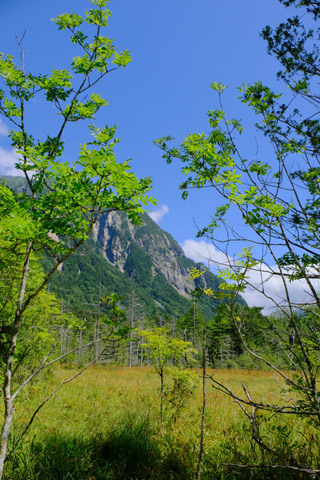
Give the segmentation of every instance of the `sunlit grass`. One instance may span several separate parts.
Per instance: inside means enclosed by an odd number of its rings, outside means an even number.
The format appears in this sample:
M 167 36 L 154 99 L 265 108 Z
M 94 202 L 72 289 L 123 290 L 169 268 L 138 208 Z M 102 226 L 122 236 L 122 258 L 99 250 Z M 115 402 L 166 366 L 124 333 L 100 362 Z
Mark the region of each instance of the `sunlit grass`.
M 21 445 L 10 459 L 7 466 L 5 480 L 60 480 L 181 479 L 186 480 L 195 478 L 199 441 L 202 396 L 201 389 L 201 372 L 197 370 L 198 384 L 193 394 L 189 396 L 175 423 L 168 413 L 162 429 L 160 424 L 159 407 L 159 377 L 152 368 L 99 367 L 90 368 L 74 381 L 64 386 L 41 410 Z M 250 471 L 221 465 L 226 463 L 253 464 L 270 462 L 271 458 L 263 455 L 251 437 L 250 423 L 234 400 L 215 390 L 208 379 L 207 396 L 207 407 L 203 479 L 260 478 L 305 478 L 299 474 L 292 474 L 287 471 L 267 472 Z M 317 435 L 305 421 L 290 417 L 280 421 L 266 413 L 261 419 L 261 432 L 266 442 L 290 461 L 318 462 Z M 262 400 L 273 405 L 281 394 L 283 382 L 270 373 L 250 370 L 222 370 L 208 373 L 240 396 L 244 396 L 241 384 L 245 384 L 251 395 L 257 401 Z M 13 439 L 17 439 L 23 427 L 39 404 L 61 382 L 74 375 L 76 370 L 60 368 L 27 389 L 17 403 Z

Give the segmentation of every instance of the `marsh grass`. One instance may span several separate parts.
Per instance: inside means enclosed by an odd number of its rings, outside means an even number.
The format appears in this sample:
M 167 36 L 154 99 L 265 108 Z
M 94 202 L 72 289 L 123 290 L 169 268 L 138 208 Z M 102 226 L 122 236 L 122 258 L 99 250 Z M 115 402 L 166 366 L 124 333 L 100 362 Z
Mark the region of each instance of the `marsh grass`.
M 91 368 L 73 382 L 64 387 L 41 411 L 22 443 L 8 461 L 4 480 L 134 480 L 153 479 L 157 480 L 194 479 L 199 443 L 201 404 L 200 371 L 199 386 L 188 399 L 174 424 L 167 415 L 164 431 L 160 428 L 159 403 L 159 378 L 150 368 L 105 368 L 97 366 Z M 296 462 L 307 465 L 320 465 L 318 433 L 304 420 L 291 417 L 281 420 L 269 414 L 260 417 L 260 426 L 263 437 L 277 452 L 272 458 L 263 455 L 251 438 L 250 426 L 237 405 L 230 399 L 208 385 L 205 451 L 202 479 L 282 479 L 311 478 L 307 475 L 282 469 L 274 470 L 243 469 L 222 464 L 248 464 Z M 274 403 L 279 395 L 282 385 L 269 372 L 225 370 L 214 374 L 237 393 L 241 393 L 241 382 L 245 382 L 253 397 Z M 75 370 L 61 368 L 27 389 L 17 405 L 12 443 L 18 438 L 20 432 L 41 400 L 60 382 L 73 375 Z

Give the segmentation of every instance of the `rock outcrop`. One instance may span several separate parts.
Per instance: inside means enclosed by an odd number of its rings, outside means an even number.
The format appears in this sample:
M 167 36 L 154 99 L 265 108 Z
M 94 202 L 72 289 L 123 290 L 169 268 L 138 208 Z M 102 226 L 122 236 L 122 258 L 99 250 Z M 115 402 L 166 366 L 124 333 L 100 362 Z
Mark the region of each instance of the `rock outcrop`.
M 186 258 L 182 249 L 169 233 L 164 231 L 147 215 L 142 216 L 142 226 L 133 226 L 127 216 L 119 212 L 112 212 L 107 215 L 102 216 L 95 227 L 94 235 L 95 239 L 101 246 L 101 252 L 104 257 L 112 266 L 116 266 L 122 273 L 126 273 L 127 260 L 131 253 L 133 244 L 149 256 L 152 261 L 152 267 L 150 272 L 153 277 L 160 271 L 164 277 L 175 289 L 182 296 L 187 297 L 190 292 L 194 287 L 194 282 L 189 279 L 189 269 L 185 265 L 189 263 Z

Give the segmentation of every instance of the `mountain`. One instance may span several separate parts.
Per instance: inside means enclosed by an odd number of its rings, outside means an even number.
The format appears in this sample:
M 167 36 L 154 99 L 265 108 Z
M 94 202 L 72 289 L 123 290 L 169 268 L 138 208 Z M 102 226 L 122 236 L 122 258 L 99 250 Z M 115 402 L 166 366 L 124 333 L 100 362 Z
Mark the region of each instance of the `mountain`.
M 183 250 L 170 234 L 161 229 L 147 214 L 142 215 L 142 226 L 132 225 L 124 212 L 111 212 L 100 217 L 93 229 L 90 237 L 79 249 L 76 253 L 72 254 L 51 279 L 49 287 L 72 310 L 83 315 L 97 308 L 99 298 L 116 291 L 120 295 L 124 304 L 128 304 L 134 291 L 138 301 L 147 315 L 159 315 L 182 316 L 190 307 L 190 292 L 197 286 L 216 290 L 221 280 L 207 270 L 197 281 L 189 280 L 189 271 L 196 266 L 204 271 L 203 264 L 197 264 L 185 256 Z M 208 297 L 201 299 L 201 309 L 205 318 L 212 318 L 215 301 Z M 16 191 L 25 191 L 25 181 L 20 177 L 6 177 L 8 186 Z M 45 258 L 41 261 L 45 269 L 49 268 L 52 260 Z M 246 304 L 241 297 L 239 303 Z
M 69 299 L 71 307 L 76 310 L 82 305 L 97 303 L 99 297 L 116 291 L 122 298 L 128 301 L 133 290 L 148 315 L 158 315 L 165 314 L 177 316 L 183 315 L 190 307 L 190 292 L 197 286 L 216 290 L 221 280 L 207 270 L 197 281 L 189 280 L 189 271 L 196 266 L 204 271 L 203 264 L 197 264 L 185 256 L 183 250 L 170 234 L 161 229 L 146 213 L 142 217 L 142 226 L 134 226 L 123 212 L 112 212 L 101 216 L 94 227 L 91 237 L 84 245 L 63 264 L 61 270 L 55 274 L 50 285 L 59 297 L 64 297 Z M 204 297 L 201 301 L 201 309 L 205 318 L 210 318 L 216 305 L 214 300 Z M 239 297 L 239 302 L 244 304 L 243 300 Z

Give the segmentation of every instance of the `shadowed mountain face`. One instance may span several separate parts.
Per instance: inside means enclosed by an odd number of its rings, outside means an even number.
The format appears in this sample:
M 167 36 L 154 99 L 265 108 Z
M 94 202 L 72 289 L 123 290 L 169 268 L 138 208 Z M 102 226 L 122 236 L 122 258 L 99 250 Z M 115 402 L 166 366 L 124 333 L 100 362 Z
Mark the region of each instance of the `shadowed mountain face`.
M 73 310 L 79 313 L 92 310 L 100 298 L 115 291 L 122 297 L 124 305 L 128 303 L 134 291 L 138 301 L 147 315 L 166 314 L 177 317 L 184 314 L 190 306 L 190 292 L 197 286 L 210 288 L 215 291 L 221 281 L 214 275 L 207 271 L 195 282 L 189 279 L 189 271 L 197 265 L 200 269 L 204 269 L 203 265 L 198 264 L 187 258 L 179 245 L 168 233 L 164 231 L 145 213 L 142 217 L 142 226 L 133 226 L 127 216 L 121 212 L 111 212 L 100 217 L 94 227 L 90 237 L 80 249 L 67 260 L 51 279 L 49 288 L 57 294 Z M 215 302 L 209 298 L 202 298 L 201 307 L 204 317 L 208 319 L 214 314 Z M 21 192 L 25 189 L 25 181 L 20 177 L 7 177 L 8 186 Z M 52 261 L 48 258 L 43 258 L 44 269 L 48 269 Z M 245 304 L 240 297 L 239 302 Z

